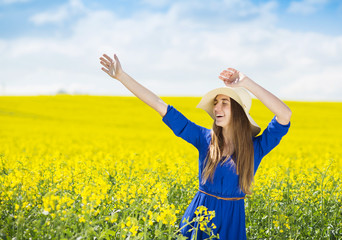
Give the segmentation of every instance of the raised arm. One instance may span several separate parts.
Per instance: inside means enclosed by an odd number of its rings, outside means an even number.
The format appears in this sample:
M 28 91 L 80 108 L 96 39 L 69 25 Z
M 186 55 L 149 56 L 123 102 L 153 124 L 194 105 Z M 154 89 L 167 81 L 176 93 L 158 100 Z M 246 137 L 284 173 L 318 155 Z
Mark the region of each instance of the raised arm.
M 100 68 L 111 77 L 119 81 L 130 91 L 137 97 L 158 112 L 163 118 L 166 114 L 168 105 L 161 99 L 151 91 L 143 86 L 131 77 L 122 69 L 121 64 L 117 56 L 114 53 L 114 60 L 104 53 L 100 59 L 100 63 L 105 67 Z
M 252 93 L 271 111 L 276 115 L 276 119 L 280 124 L 284 125 L 289 124 L 292 113 L 288 106 L 277 97 L 271 93 L 242 73 L 232 68 L 228 68 L 227 70 L 223 70 L 220 75 L 219 78 L 224 81 L 225 85 L 231 87 L 244 87 Z

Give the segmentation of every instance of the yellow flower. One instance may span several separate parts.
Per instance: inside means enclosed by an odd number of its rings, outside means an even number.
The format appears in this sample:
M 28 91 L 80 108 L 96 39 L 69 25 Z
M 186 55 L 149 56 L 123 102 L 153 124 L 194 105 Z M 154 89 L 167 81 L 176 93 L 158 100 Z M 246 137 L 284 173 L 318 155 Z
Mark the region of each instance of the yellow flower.
M 150 218 L 151 220 L 153 216 L 153 212 L 149 210 L 147 213 Z
M 136 236 L 136 235 L 138 231 L 139 227 L 134 225 L 134 226 L 131 227 L 129 231 L 132 233 L 132 236 Z
M 279 222 L 275 220 L 273 220 L 273 223 L 276 228 L 279 226 Z
M 131 220 L 130 222 L 130 217 L 127 218 L 126 226 L 129 227 L 132 225 Z
M 0 106 L 4 114 L 0 114 L 0 168 L 3 172 L 0 176 L 0 205 L 5 213 L 12 211 L 15 219 L 19 220 L 37 209 L 40 220 L 46 219 L 45 226 L 54 224 L 54 230 L 76 217 L 78 225 L 82 225 L 88 215 L 100 225 L 106 224 L 124 239 L 150 230 L 163 236 L 168 234 L 165 229 L 173 230 L 180 218 L 179 214 L 184 212 L 198 188 L 198 153 L 192 146 L 176 138 L 162 123 L 159 118 L 155 118 L 140 104 L 138 99 L 126 98 L 57 95 L 59 96 L 19 97 L 1 97 Z M 285 202 L 290 201 L 292 212 L 305 211 L 308 206 L 320 206 L 322 201 L 327 202 L 327 207 L 334 203 L 338 207 L 342 199 L 341 182 L 342 154 L 339 124 L 341 103 L 291 103 L 295 113 L 293 124 L 288 134 L 282 139 L 281 143 L 262 160 L 255 178 L 253 196 L 263 198 L 265 205 L 259 207 L 272 208 L 280 212 L 272 224 L 277 231 L 296 230 L 290 227 L 290 221 L 281 208 Z M 179 107 L 197 124 L 209 127 L 211 123 L 196 112 L 194 107 L 195 98 L 172 98 L 169 102 Z M 216 213 L 202 206 L 196 210 L 196 218 L 201 220 L 200 229 L 217 228 L 211 221 Z M 266 127 L 271 117 L 259 101 L 254 101 L 255 118 L 262 128 Z M 28 223 L 27 232 L 40 234 L 41 230 Z M 176 206 L 169 200 L 178 197 Z M 322 216 L 328 216 L 330 211 L 325 211 Z M 342 226 L 339 220 L 334 226 Z M 139 225 L 148 229 L 136 229 Z M 309 227 L 310 223 L 305 221 L 305 226 Z M 127 214 L 132 215 L 126 219 Z

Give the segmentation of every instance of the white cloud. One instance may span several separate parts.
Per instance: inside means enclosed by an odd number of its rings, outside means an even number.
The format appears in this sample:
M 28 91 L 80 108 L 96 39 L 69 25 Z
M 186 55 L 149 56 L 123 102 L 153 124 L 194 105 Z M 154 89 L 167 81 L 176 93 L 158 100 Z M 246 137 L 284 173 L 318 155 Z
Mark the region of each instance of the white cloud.
M 62 5 L 56 9 L 43 12 L 35 14 L 29 19 L 32 22 L 38 25 L 41 25 L 49 23 L 60 23 L 75 16 L 77 14 L 81 12 L 81 13 L 85 11 L 85 8 L 81 0 L 69 0 L 69 2 L 63 5 Z
M 170 4 L 170 0 L 142 0 L 142 2 L 148 5 L 155 7 L 163 7 L 169 4 Z
M 72 26 L 72 35 L 62 38 L 22 38 L 0 41 L 0 70 L 6 86 L 3 92 L 7 94 L 31 94 L 35 92 L 40 94 L 56 92 L 62 89 L 71 93 L 77 92 L 99 94 L 129 94 L 128 90 L 102 72 L 98 59 L 102 53 L 112 54 L 117 53 L 125 70 L 143 84 L 160 95 L 201 95 L 213 88 L 221 86 L 221 82 L 217 77 L 221 70 L 231 66 L 240 70 L 272 92 L 285 99 L 298 99 L 341 100 L 342 80 L 342 64 L 339 59 L 342 54 L 342 36 L 336 37 L 319 34 L 295 32 L 274 28 L 271 23 L 275 17 L 272 13 L 273 5 L 264 5 L 254 12 L 264 13 L 249 21 L 220 23 L 219 27 L 211 27 L 209 22 L 184 17 L 184 13 L 189 11 L 176 4 L 166 13 L 142 13 L 125 20 L 109 11 L 89 11 Z
M 3 95 L 18 95 L 16 96 L 25 95 L 54 95 L 59 93 L 80 94 L 86 94 L 90 91 L 96 86 L 91 84 L 76 83 L 66 84 L 53 83 L 48 85 L 44 84 L 40 84 L 16 85 L 11 85 L 7 87 L 6 85 L 0 86 L 0 94 Z
M 1 0 L 0 3 L 1 4 L 10 4 L 17 3 L 28 2 L 32 0 Z
M 300 1 L 292 1 L 288 9 L 288 12 L 293 13 L 304 14 L 304 15 L 308 14 L 312 14 L 314 13 L 330 1 L 331 0 L 304 0 Z
M 304 73 L 298 73 L 298 80 L 292 82 L 284 89 L 280 91 L 281 94 L 287 96 L 292 96 L 292 99 L 298 99 L 313 100 L 317 101 L 322 100 L 337 100 L 341 101 L 341 97 L 337 97 L 340 95 L 342 88 L 341 78 L 340 77 L 341 71 L 335 68 L 331 68 L 327 67 L 319 71 L 317 70 L 310 73 L 302 74 Z M 294 96 L 300 96 L 296 98 Z

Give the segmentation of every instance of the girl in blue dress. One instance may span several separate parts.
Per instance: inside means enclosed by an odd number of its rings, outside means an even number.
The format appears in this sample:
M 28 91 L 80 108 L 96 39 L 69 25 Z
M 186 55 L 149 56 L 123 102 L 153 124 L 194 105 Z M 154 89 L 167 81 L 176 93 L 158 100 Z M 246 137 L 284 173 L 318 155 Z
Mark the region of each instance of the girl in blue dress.
M 225 87 L 215 89 L 204 95 L 197 107 L 204 109 L 214 120 L 212 130 L 197 125 L 189 120 L 173 107 L 167 104 L 152 92 L 140 84 L 123 71 L 118 57 L 114 54 L 114 60 L 105 54 L 100 59 L 103 71 L 120 82 L 137 97 L 154 109 L 161 115 L 165 124 L 169 126 L 175 135 L 182 138 L 196 147 L 199 153 L 199 190 L 186 210 L 180 224 L 181 233 L 189 239 L 193 239 L 196 231 L 190 231 L 190 226 L 186 225 L 185 219 L 190 221 L 194 218 L 197 207 L 204 206 L 210 211 L 215 211 L 215 216 L 212 220 L 216 227 L 213 232 L 219 235 L 220 239 L 230 240 L 241 239 L 246 239 L 245 215 L 244 200 L 246 195 L 251 194 L 251 188 L 254 176 L 263 157 L 279 144 L 280 140 L 287 132 L 290 126 L 291 110 L 278 98 L 269 92 L 242 73 L 232 68 L 221 71 L 219 78 L 224 82 Z M 251 98 L 246 89 L 253 94 L 275 115 L 263 132 L 259 136 L 260 128 L 249 114 L 251 103 Z M 205 239 L 210 236 L 200 230 L 197 234 L 197 239 Z

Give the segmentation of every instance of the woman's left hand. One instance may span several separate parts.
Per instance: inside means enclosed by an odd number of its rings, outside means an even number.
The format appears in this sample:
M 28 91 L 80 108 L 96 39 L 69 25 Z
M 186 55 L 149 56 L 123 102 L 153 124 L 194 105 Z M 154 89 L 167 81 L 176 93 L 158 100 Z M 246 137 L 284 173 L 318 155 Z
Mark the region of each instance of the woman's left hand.
M 242 87 L 243 83 L 248 77 L 242 73 L 233 68 L 228 68 L 227 70 L 223 70 L 220 74 L 219 78 L 222 80 L 223 80 L 224 84 L 229 87 Z

